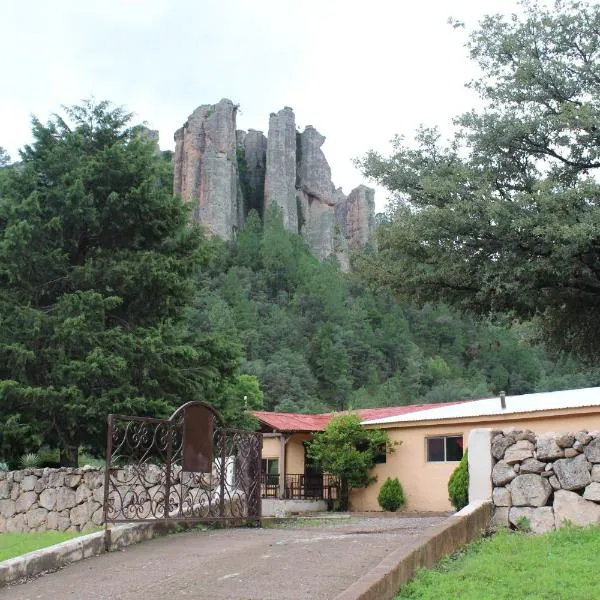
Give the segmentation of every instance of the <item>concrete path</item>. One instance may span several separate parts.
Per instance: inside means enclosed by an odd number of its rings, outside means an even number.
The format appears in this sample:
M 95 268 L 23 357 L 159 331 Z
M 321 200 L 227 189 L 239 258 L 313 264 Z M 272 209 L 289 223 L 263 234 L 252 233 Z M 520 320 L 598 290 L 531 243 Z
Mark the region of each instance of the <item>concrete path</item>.
M 441 522 L 446 517 L 434 516 L 364 516 L 323 521 L 314 525 L 294 525 L 278 528 L 193 531 L 159 538 L 74 564 L 62 570 L 23 584 L 0 589 L 0 600 L 171 600 L 178 598 L 217 600 L 265 600 L 296 599 L 325 600 L 333 598 L 384 558 L 390 551 L 412 544 L 420 534 Z

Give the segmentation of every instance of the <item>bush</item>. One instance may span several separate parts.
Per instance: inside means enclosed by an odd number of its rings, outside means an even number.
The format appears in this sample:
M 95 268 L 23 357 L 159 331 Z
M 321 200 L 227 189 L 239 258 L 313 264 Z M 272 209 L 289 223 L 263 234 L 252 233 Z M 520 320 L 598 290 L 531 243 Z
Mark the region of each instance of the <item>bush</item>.
M 26 469 L 39 468 L 41 463 L 39 455 L 34 453 L 29 453 L 23 455 L 20 459 L 19 464 L 22 469 Z
M 378 497 L 378 502 L 381 508 L 386 511 L 395 511 L 404 505 L 405 499 L 402 486 L 398 478 L 391 479 L 393 478 L 388 477 L 381 487 Z
M 469 484 L 468 461 L 468 453 L 466 450 L 459 464 L 459 465 L 452 474 L 449 480 L 448 485 L 449 499 L 456 510 L 459 510 L 468 504 L 468 488 Z

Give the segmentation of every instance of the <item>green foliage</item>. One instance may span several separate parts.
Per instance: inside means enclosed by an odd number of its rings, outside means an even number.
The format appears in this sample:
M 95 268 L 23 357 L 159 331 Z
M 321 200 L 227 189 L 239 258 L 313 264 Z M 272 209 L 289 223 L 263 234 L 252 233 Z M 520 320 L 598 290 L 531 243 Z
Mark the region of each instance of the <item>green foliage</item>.
M 516 532 L 501 532 L 468 545 L 455 554 L 444 558 L 432 569 L 424 569 L 418 572 L 413 580 L 402 587 L 396 600 L 408 599 L 417 600 L 438 600 L 442 598 L 468 600 L 496 600 L 500 598 L 519 598 L 537 600 L 552 598 L 585 600 L 600 596 L 600 581 L 595 577 L 589 575 L 596 570 L 595 562 L 600 551 L 600 538 L 597 527 L 583 528 L 564 528 L 547 534 L 534 536 Z M 515 577 L 515 560 L 518 560 L 519 577 Z
M 525 516 L 523 515 L 518 519 L 516 524 L 515 526 L 518 531 L 525 532 L 531 532 L 531 523 L 529 519 Z
M 395 512 L 404 505 L 405 499 L 402 486 L 398 478 L 393 478 L 388 477 L 381 487 L 378 496 L 378 502 L 382 510 Z
M 17 533 L 3 532 L 0 538 L 0 562 L 43 548 L 51 546 L 91 532 L 87 530 L 84 532 L 66 532 L 51 531 L 39 532 Z
M 469 472 L 468 469 L 468 450 L 465 451 L 459 464 L 453 472 L 449 479 L 448 484 L 449 499 L 451 503 L 457 511 L 468 505 Z
M 509 322 L 495 325 L 461 314 L 442 304 L 426 304 L 420 308 L 398 301 L 385 288 L 372 292 L 353 276 L 344 275 L 333 262 L 318 262 L 311 256 L 298 236 L 284 230 L 280 211 L 275 206 L 268 211 L 268 221 L 264 231 L 258 213 L 252 210 L 236 241 L 229 244 L 215 238 L 205 243 L 192 329 L 238 341 L 245 357 L 241 371 L 256 376 L 264 396 L 264 409 L 287 412 L 323 412 L 353 408 L 402 405 L 420 402 L 439 402 L 482 397 L 504 390 L 511 394 L 593 385 L 600 381 L 599 372 L 587 370 L 574 360 L 551 361 L 544 349 L 531 343 L 531 328 Z
M 600 218 L 598 170 L 600 166 L 600 147 L 598 143 L 600 59 L 600 5 L 576 1 L 557 2 L 553 5 L 524 0 L 520 15 L 487 15 L 470 37 L 466 48 L 483 75 L 468 85 L 480 96 L 484 107 L 455 118 L 456 135 L 446 143 L 435 129 L 421 128 L 413 145 L 397 136 L 389 158 L 370 151 L 360 163 L 365 173 L 394 193 L 396 199 L 388 209 L 387 222 L 380 225 L 378 241 L 379 253 L 362 256 L 362 271 L 369 280 L 389 286 L 402 297 L 421 302 L 439 300 L 485 315 L 510 313 L 521 320 L 535 318 L 544 338 L 559 350 L 574 352 L 592 362 L 600 355 L 597 339 L 600 333 L 600 270 Z
M 10 162 L 10 157 L 8 153 L 4 148 L 0 146 L 0 168 L 3 167 L 7 166 Z
M 44 445 L 60 449 L 61 465 L 77 464 L 78 447 L 84 445 L 97 455 L 103 453 L 107 413 L 167 416 L 179 405 L 193 399 L 217 401 L 239 365 L 239 348 L 220 334 L 187 327 L 195 319 L 195 277 L 209 251 L 199 230 L 189 226 L 189 209 L 171 193 L 172 168 L 156 150 L 156 145 L 130 126 L 130 115 L 106 102 L 88 102 L 66 109 L 66 117 L 54 116 L 47 125 L 33 119 L 33 143 L 22 150 L 19 168 L 7 168 L 0 179 L 0 454 L 9 462 Z
M 359 415 L 349 413 L 336 416 L 332 418 L 324 430 L 314 435 L 313 439 L 307 443 L 307 454 L 323 471 L 339 477 L 341 482 L 341 491 L 340 508 L 345 511 L 348 502 L 349 492 L 352 488 L 366 487 L 376 479 L 370 472 L 374 465 L 376 456 L 383 450 L 388 453 L 393 451 L 393 444 L 383 430 L 363 428 Z
M 20 468 L 25 469 L 31 469 L 40 468 L 41 464 L 40 456 L 35 453 L 27 453 L 20 457 L 19 464 Z

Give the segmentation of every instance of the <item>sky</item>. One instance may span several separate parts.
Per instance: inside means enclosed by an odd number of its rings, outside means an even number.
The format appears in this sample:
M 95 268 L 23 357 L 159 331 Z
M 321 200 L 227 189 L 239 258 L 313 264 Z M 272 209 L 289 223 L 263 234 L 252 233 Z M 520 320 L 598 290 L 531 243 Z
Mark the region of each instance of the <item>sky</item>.
M 351 162 L 371 148 L 387 154 L 393 135 L 402 134 L 410 139 L 419 124 L 436 125 L 449 134 L 453 117 L 478 105 L 478 98 L 463 85 L 478 74 L 464 47 L 466 32 L 447 25 L 448 17 L 458 18 L 471 30 L 485 14 L 517 11 L 516 0 L 323 0 L 0 0 L 0 48 L 3 74 L 0 92 L 0 144 L 16 159 L 18 149 L 30 141 L 30 123 L 32 114 L 44 121 L 63 105 L 72 105 L 84 98 L 106 99 L 123 106 L 160 133 L 161 149 L 173 149 L 173 133 L 196 107 L 228 98 L 240 105 L 237 128 L 268 131 L 269 114 L 289 105 L 295 110 L 297 126 L 314 125 L 326 138 L 323 150 L 332 168 L 333 182 L 347 193 L 355 186 L 368 182 Z M 384 209 L 387 192 L 377 187 L 376 210 Z

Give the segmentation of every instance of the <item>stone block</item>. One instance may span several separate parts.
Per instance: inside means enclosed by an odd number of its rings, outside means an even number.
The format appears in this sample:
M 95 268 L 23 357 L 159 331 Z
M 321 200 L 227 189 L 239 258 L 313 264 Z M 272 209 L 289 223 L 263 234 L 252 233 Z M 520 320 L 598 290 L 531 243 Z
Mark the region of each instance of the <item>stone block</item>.
M 558 479 L 563 490 L 575 490 L 585 488 L 591 481 L 589 465 L 583 453 L 574 458 L 568 458 L 557 460 L 554 464 L 554 472 Z
M 91 520 L 91 515 L 90 506 L 86 503 L 76 506 L 70 510 L 70 517 L 71 525 L 80 526 L 84 525 Z
M 92 523 L 98 526 L 102 525 L 104 516 L 103 513 L 103 507 L 101 507 L 94 511 L 92 515 L 91 520 Z
M 63 487 L 57 489 L 56 502 L 56 510 L 60 512 L 66 509 L 70 509 L 76 505 L 76 492 L 72 489 Z
M 33 530 L 44 530 L 45 528 L 48 512 L 45 508 L 36 508 L 25 513 L 25 523 L 28 529 Z
M 11 518 L 6 519 L 5 524 L 5 531 L 8 533 L 18 533 L 25 532 L 26 528 L 24 518 L 24 514 L 16 514 Z
M 513 480 L 517 475 L 517 474 L 511 465 L 507 464 L 504 460 L 500 460 L 494 466 L 492 470 L 492 481 L 495 486 L 500 487 L 505 485 Z
M 38 479 L 35 475 L 26 475 L 21 483 L 21 489 L 23 492 L 30 491 L 34 491 L 37 483 Z
M 575 441 L 575 437 L 573 433 L 565 433 L 556 435 L 556 442 L 559 447 L 564 448 L 570 448 Z
M 498 527 L 509 528 L 509 507 L 496 507 L 493 512 L 492 521 L 492 526 L 498 528 Z
M 600 502 L 600 483 L 596 482 L 592 482 L 585 488 L 583 496 L 584 499 L 596 502 Z
M 518 440 L 504 452 L 504 461 L 510 465 L 520 462 L 533 457 L 533 452 L 534 446 L 529 440 Z
M 583 430 L 575 433 L 575 440 L 580 443 L 578 444 L 584 445 L 588 444 L 592 439 L 592 437 L 589 433 L 588 431 Z
M 545 505 L 552 492 L 552 488 L 547 479 L 535 474 L 526 474 L 517 476 L 510 484 L 510 488 L 513 506 L 524 506 L 541 507 Z
M 545 461 L 553 460 L 564 457 L 564 450 L 557 444 L 554 433 L 549 433 L 538 436 L 536 450 L 536 457 L 538 460 Z
M 493 494 L 492 496 L 493 502 L 496 507 L 508 507 L 512 506 L 511 494 L 509 490 L 505 487 L 495 487 L 493 490 Z
M 48 512 L 47 517 L 47 529 L 53 531 L 58 530 L 58 519 L 59 517 L 58 513 L 54 512 Z
M 102 487 L 98 487 L 94 489 L 93 490 L 92 497 L 94 501 L 101 503 L 105 502 L 104 501 L 104 488 Z
M 16 511 L 16 502 L 11 499 L 2 499 L 0 502 L 0 515 L 8 519 L 15 515 Z
M 4 480 L 0 480 L 0 499 L 6 499 L 10 498 L 11 492 L 11 483 L 6 479 L 2 479 Z
M 579 453 L 579 451 L 577 449 L 573 448 L 565 448 L 565 457 L 568 458 L 572 458 L 578 455 Z
M 62 487 L 64 484 L 64 476 L 65 476 L 64 472 L 55 470 L 48 473 L 48 487 Z
M 21 494 L 21 490 L 20 483 L 13 481 L 12 485 L 11 494 L 11 499 L 16 501 L 20 495 Z
M 76 503 L 79 504 L 88 501 L 92 496 L 92 491 L 83 482 L 76 490 Z
M 35 491 L 29 491 L 21 494 L 16 502 L 16 511 L 19 513 L 25 513 L 37 502 L 38 496 Z
M 83 476 L 83 482 L 89 489 L 94 490 L 103 486 L 104 482 L 104 473 L 102 470 L 86 471 Z
M 526 507 L 511 507 L 509 514 L 509 522 L 516 527 L 523 518 L 527 519 L 532 532 L 536 534 L 543 534 L 554 530 L 555 526 L 555 519 L 552 507 L 540 507 L 536 508 Z
M 528 429 L 526 429 L 515 435 L 515 438 L 517 441 L 522 440 L 527 440 L 532 443 L 535 443 L 536 439 L 536 434 L 532 431 Z
M 546 467 L 546 463 L 536 460 L 538 459 L 530 458 L 521 463 L 520 470 L 520 474 L 538 474 L 544 471 Z
M 56 505 L 57 497 L 57 493 L 56 489 L 52 488 L 47 488 L 40 494 L 38 503 L 42 507 L 50 511 L 54 510 Z
M 491 443 L 491 452 L 493 457 L 497 460 L 502 459 L 507 448 L 511 446 L 514 442 L 514 438 L 507 438 L 501 434 L 494 437 Z
M 584 453 L 587 460 L 591 463 L 600 463 L 600 438 L 595 438 L 590 441 L 584 448 Z
M 80 483 L 82 478 L 81 474 L 77 473 L 72 473 L 74 474 L 69 474 L 65 476 L 64 483 L 67 487 L 72 488 L 76 488 Z
M 600 482 L 600 464 L 594 464 L 592 467 L 591 473 L 591 477 L 592 481 L 596 482 Z
M 556 476 L 552 475 L 548 480 L 548 481 L 554 490 L 560 489 L 560 484 Z
M 575 525 L 583 526 L 600 524 L 600 506 L 590 501 L 586 500 L 574 492 L 566 490 L 557 490 L 554 494 L 554 501 L 553 505 L 555 518 L 555 526 L 558 528 L 568 522 Z

